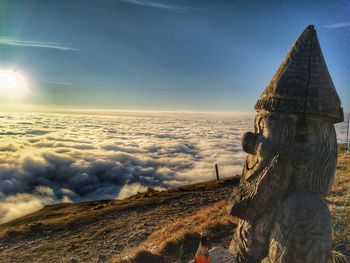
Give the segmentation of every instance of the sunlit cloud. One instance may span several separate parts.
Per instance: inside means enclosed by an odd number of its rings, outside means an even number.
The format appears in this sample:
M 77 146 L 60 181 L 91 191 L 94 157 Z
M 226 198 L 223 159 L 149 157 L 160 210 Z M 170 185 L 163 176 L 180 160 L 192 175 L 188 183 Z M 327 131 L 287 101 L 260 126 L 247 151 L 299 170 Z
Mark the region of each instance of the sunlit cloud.
M 79 49 L 69 47 L 61 45 L 60 43 L 48 42 L 38 41 L 18 40 L 10 38 L 8 38 L 0 37 L 0 45 L 18 46 L 23 47 L 41 48 L 52 49 L 60 50 L 65 51 L 78 51 Z
M 332 29 L 345 28 L 349 28 L 350 26 L 350 22 L 345 22 L 343 23 L 336 23 L 324 26 L 325 28 Z

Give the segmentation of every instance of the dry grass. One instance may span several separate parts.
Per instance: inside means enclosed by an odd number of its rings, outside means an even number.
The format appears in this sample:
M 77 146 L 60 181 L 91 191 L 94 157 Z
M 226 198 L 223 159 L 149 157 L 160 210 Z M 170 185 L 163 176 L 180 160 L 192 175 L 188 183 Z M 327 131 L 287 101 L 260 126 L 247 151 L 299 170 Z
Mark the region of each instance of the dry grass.
M 190 232 L 194 233 L 199 234 L 203 231 L 213 226 L 221 225 L 234 226 L 236 222 L 235 222 L 233 217 L 228 214 L 226 210 L 226 201 L 221 201 L 213 205 L 202 208 L 186 218 L 178 219 L 175 221 L 164 227 L 160 230 L 153 233 L 143 244 L 143 248 L 151 250 L 151 251 L 157 249 L 163 250 L 168 246 L 170 242 L 175 242 Z
M 129 251 L 119 258 L 122 258 L 121 262 L 125 261 L 127 262 L 126 258 L 132 258 L 140 251 L 147 250 L 164 258 L 166 262 L 186 262 L 192 258 L 197 248 L 199 241 L 200 233 L 205 232 L 209 237 L 212 245 L 220 245 L 227 246 L 232 236 L 233 229 L 236 227 L 237 220 L 228 214 L 226 208 L 226 201 L 221 201 L 211 205 L 200 209 L 191 215 L 184 218 L 180 218 L 168 224 L 148 237 L 149 238 L 138 247 L 131 251 Z
M 37 212 L 4 224 L 0 225 L 0 260 L 6 258 L 6 263 L 29 262 L 86 262 L 106 262 L 113 257 L 118 258 L 121 253 L 139 246 L 143 242 L 153 233 L 169 223 L 188 216 L 192 214 L 200 208 L 223 200 L 227 200 L 232 188 L 238 184 L 238 180 L 234 178 L 227 178 L 219 181 L 214 180 L 196 184 L 183 186 L 160 192 L 152 190 L 136 195 L 124 200 L 109 200 L 70 204 L 60 204 L 48 206 Z
M 329 208 L 331 213 L 333 237 L 333 247 L 339 257 L 339 252 L 345 255 L 349 261 L 350 255 L 350 197 L 350 154 L 346 155 L 345 151 L 340 151 L 338 159 L 338 163 L 336 177 L 331 194 L 327 198 Z M 339 260 L 335 262 L 344 262 Z

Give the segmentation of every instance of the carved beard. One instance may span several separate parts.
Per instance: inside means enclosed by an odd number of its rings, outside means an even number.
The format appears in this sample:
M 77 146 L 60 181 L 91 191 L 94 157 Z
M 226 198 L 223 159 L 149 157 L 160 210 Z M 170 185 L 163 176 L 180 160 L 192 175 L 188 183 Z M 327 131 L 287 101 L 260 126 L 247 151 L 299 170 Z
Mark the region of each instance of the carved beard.
M 246 159 L 244 166 L 242 177 L 242 181 L 246 181 L 249 178 L 254 174 L 261 173 L 265 167 L 267 167 L 271 161 L 276 155 L 277 154 L 269 153 L 271 154 L 266 154 L 267 150 L 265 149 L 267 144 L 266 142 L 264 143 L 260 143 L 257 150 L 257 154 L 249 154 Z
M 250 155 L 247 157 L 240 185 L 234 189 L 229 200 L 227 208 L 230 214 L 245 220 L 253 221 L 272 206 L 274 206 L 275 202 L 284 196 L 288 188 L 291 173 L 287 169 L 287 157 L 285 152 L 278 152 L 274 156 L 262 158 L 257 155 Z
M 245 163 L 243 175 L 245 178 L 248 174 L 252 174 L 252 173 L 257 165 L 259 161 L 257 156 L 255 155 L 248 155 L 248 156 Z

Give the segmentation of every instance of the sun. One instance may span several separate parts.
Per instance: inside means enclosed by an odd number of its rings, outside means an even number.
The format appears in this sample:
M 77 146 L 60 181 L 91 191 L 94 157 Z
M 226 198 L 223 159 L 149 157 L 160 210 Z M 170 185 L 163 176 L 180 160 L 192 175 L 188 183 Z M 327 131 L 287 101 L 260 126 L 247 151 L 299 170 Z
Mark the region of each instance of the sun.
M 4 97 L 13 98 L 21 98 L 25 97 L 28 93 L 29 92 L 28 85 L 27 81 L 23 74 L 17 71 L 11 70 L 4 70 L 0 69 L 0 96 Z

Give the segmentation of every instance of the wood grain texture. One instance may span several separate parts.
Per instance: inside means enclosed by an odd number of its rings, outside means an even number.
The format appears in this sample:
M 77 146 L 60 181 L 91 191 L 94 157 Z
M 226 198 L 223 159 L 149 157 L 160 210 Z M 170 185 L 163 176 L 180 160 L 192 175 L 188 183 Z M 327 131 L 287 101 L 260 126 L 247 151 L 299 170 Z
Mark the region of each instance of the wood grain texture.
M 337 158 L 337 144 L 334 123 L 343 121 L 343 110 L 323 57 L 314 27 L 309 25 L 294 44 L 256 104 L 257 115 L 255 121 L 255 133 L 248 133 L 243 136 L 242 147 L 248 154 L 239 186 L 234 189 L 229 199 L 227 208 L 230 214 L 241 219 L 229 247 L 230 253 L 235 256 L 239 263 L 312 263 L 329 263 L 331 255 L 331 229 L 328 208 L 325 201 L 334 181 Z

